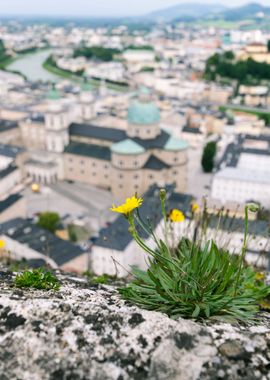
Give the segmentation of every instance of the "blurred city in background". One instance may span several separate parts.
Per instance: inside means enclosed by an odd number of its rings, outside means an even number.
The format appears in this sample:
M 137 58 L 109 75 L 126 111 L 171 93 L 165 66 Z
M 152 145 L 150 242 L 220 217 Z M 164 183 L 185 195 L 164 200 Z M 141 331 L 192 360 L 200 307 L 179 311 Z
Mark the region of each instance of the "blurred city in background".
M 191 206 L 195 201 L 201 208 L 205 198 L 210 214 L 222 209 L 226 211 L 226 220 L 220 224 L 223 239 L 230 233 L 229 246 L 232 252 L 241 248 L 245 203 L 253 201 L 262 207 L 250 223 L 249 260 L 261 267 L 268 266 L 270 206 L 270 2 L 254 3 L 235 2 L 233 7 L 221 2 L 193 3 L 174 2 L 170 7 L 163 1 L 140 2 L 130 5 L 123 1 L 104 1 L 96 5 L 82 0 L 70 5 L 59 0 L 56 7 L 50 0 L 41 5 L 36 2 L 12 0 L 0 7 L 0 235 L 12 257 L 39 266 L 46 262 L 54 268 L 83 272 L 89 269 L 97 274 L 115 274 L 115 260 L 126 268 L 130 265 L 144 266 L 145 261 L 128 232 L 126 222 L 110 212 L 111 205 L 122 201 L 136 193 L 149 201 L 148 209 L 144 210 L 144 216 L 155 213 L 154 227 L 159 228 L 162 219 L 154 201 L 160 188 L 168 189 L 168 206 L 180 208 L 186 216 L 185 229 L 190 222 Z M 218 224 L 214 217 L 208 228 L 213 232 Z M 120 266 L 117 273 L 123 277 L 126 271 Z

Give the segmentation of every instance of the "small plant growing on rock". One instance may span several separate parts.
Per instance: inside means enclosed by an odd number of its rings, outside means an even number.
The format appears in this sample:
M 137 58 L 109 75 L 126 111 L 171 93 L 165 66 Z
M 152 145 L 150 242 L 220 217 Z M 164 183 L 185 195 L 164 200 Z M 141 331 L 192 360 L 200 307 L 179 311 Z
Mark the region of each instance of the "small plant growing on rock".
M 243 246 L 239 255 L 232 255 L 228 250 L 219 248 L 213 240 L 204 241 L 195 235 L 193 241 L 183 237 L 175 247 L 170 241 L 170 231 L 173 223 L 181 223 L 186 218 L 180 210 L 172 210 L 168 216 L 166 209 L 166 191 L 162 189 L 160 193 L 161 207 L 163 216 L 165 236 L 164 240 L 158 238 L 149 223 L 145 223 L 140 217 L 138 210 L 144 200 L 136 196 L 127 199 L 126 203 L 118 207 L 113 206 L 111 210 L 123 214 L 130 226 L 129 231 L 139 246 L 149 255 L 148 270 L 133 269 L 134 280 L 125 287 L 118 290 L 124 299 L 144 308 L 166 313 L 173 318 L 181 317 L 198 319 L 213 318 L 243 321 L 250 321 L 254 319 L 259 309 L 258 305 L 261 300 L 270 294 L 270 286 L 266 286 L 263 281 L 259 279 L 252 267 L 244 265 L 245 255 L 247 247 L 248 221 L 248 211 L 257 212 L 257 206 L 253 204 L 247 205 L 245 211 L 245 229 Z M 141 228 L 151 236 L 155 244 L 155 248 L 150 247 L 140 235 Z M 196 213 L 198 205 L 193 205 L 192 211 Z
M 108 284 L 114 281 L 115 280 L 115 276 L 111 276 L 107 274 L 102 274 L 104 275 L 97 276 L 93 273 L 89 271 L 87 271 L 83 273 L 88 279 L 90 283 L 95 284 Z
M 27 270 L 22 273 L 17 275 L 15 279 L 15 286 L 21 288 L 31 288 L 43 290 L 59 290 L 60 286 L 60 284 L 56 277 L 50 272 L 46 271 L 42 268 L 38 269 L 30 270 Z
M 92 282 L 98 284 L 108 284 L 112 279 L 109 275 L 105 274 L 103 275 L 97 276 L 92 279 Z

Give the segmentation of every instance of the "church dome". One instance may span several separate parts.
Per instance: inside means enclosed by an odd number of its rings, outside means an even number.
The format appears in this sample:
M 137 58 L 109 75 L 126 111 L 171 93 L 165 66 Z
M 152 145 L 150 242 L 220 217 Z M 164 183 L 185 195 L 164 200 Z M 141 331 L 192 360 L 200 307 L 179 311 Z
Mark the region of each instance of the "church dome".
M 188 148 L 188 143 L 184 140 L 179 139 L 171 136 L 167 142 L 164 147 L 166 151 L 179 151 L 184 150 Z
M 91 86 L 90 82 L 84 81 L 83 83 L 82 81 L 80 88 L 81 86 L 81 91 L 84 92 L 91 92 L 93 89 L 92 84 Z
M 83 82 L 82 82 L 80 87 L 81 87 L 80 99 L 82 103 L 89 103 L 93 102 L 94 98 L 92 85 L 89 82 L 85 81 Z
M 54 87 L 47 93 L 47 99 L 50 100 L 58 100 L 62 97 L 61 96 L 58 90 Z
M 112 145 L 111 147 L 111 151 L 114 153 L 118 154 L 125 155 L 141 154 L 145 152 L 144 148 L 138 144 L 136 142 L 129 139 L 128 139 L 121 141 Z
M 158 108 L 154 103 L 150 101 L 148 102 L 144 102 L 140 100 L 135 100 L 137 101 L 132 102 L 128 110 L 128 121 L 130 124 L 143 125 L 149 125 L 156 124 L 160 122 L 160 113 Z

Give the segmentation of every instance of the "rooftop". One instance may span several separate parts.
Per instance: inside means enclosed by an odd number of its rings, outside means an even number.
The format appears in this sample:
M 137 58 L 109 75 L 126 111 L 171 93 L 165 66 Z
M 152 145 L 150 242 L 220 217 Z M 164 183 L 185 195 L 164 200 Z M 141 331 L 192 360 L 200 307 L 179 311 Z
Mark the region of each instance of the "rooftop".
M 170 137 L 170 136 L 166 131 L 162 130 L 161 130 L 160 134 L 156 137 L 152 139 L 146 139 L 146 140 L 136 137 L 132 139 L 134 141 L 140 145 L 146 150 L 151 149 L 164 149 L 164 148 Z
M 49 257 L 54 260 L 56 264 L 60 266 L 83 254 L 84 252 L 81 248 L 69 242 L 62 240 L 51 233 L 41 228 L 27 220 L 21 218 L 17 218 L 0 225 L 0 234 L 6 235 L 20 243 L 26 245 L 32 249 Z
M 108 141 L 114 143 L 121 143 L 126 140 L 129 140 L 128 145 L 131 146 L 131 142 L 136 143 L 136 150 L 138 150 L 137 144 L 144 150 L 153 149 L 163 149 L 170 138 L 170 135 L 166 131 L 162 130 L 158 136 L 152 139 L 143 140 L 137 137 L 129 138 L 124 130 L 117 129 L 91 125 L 92 124 L 86 124 L 72 123 L 69 128 L 70 132 L 71 139 L 76 136 L 99 140 L 104 141 Z M 126 151 L 125 147 L 126 143 L 124 144 L 119 144 L 120 148 Z M 135 146 L 133 143 L 132 146 L 135 150 Z
M 18 128 L 18 123 L 15 121 L 8 120 L 2 119 L 0 119 L 0 133 L 8 131 L 13 129 Z
M 0 179 L 2 179 L 9 175 L 13 172 L 18 169 L 17 166 L 13 165 L 9 165 L 8 167 L 0 171 Z
M 240 232 L 242 235 L 244 230 L 245 224 L 245 222 L 243 218 L 228 217 L 223 217 L 219 218 L 218 216 L 211 215 L 209 219 L 209 228 L 216 229 L 217 225 L 219 224 L 221 230 L 226 231 Z M 269 226 L 267 221 L 257 220 L 250 220 L 249 223 L 249 233 L 250 235 L 269 236 Z
M 17 155 L 23 152 L 24 150 L 23 148 L 16 146 L 5 144 L 0 144 L 0 156 L 5 156 L 10 158 L 14 158 L 15 159 Z
M 99 159 L 103 160 L 110 161 L 111 157 L 111 152 L 109 147 L 101 146 L 90 144 L 71 142 L 65 149 L 65 153 L 77 155 L 81 156 L 85 156 Z
M 158 171 L 165 169 L 171 168 L 170 167 L 170 166 L 164 162 L 160 160 L 160 159 L 153 155 L 151 155 L 145 164 L 143 168 L 146 169 Z
M 131 140 L 132 139 L 127 139 L 122 141 L 121 141 L 112 145 L 111 147 L 111 151 L 118 154 L 128 155 L 133 154 L 141 154 L 145 152 L 145 149 L 137 143 L 136 142 Z
M 57 163 L 52 161 L 44 161 L 32 158 L 25 162 L 25 165 L 29 164 L 40 168 L 48 168 L 46 169 L 57 167 Z
M 230 180 L 240 181 L 247 182 L 253 182 L 257 184 L 261 184 L 265 183 L 266 184 L 270 184 L 270 180 L 269 173 L 266 173 L 261 171 L 257 171 L 234 167 L 224 167 L 226 168 L 222 169 L 218 172 L 217 173 L 215 177 L 216 178 L 221 179 L 219 178 Z
M 92 138 L 100 140 L 106 140 L 112 142 L 118 142 L 122 140 L 126 139 L 126 134 L 124 131 L 114 128 L 109 128 L 97 126 L 91 125 L 93 124 L 88 124 L 72 123 L 69 128 L 70 134 L 72 136 L 77 136 L 89 138 Z
M 44 115 L 40 113 L 35 113 L 31 115 L 31 121 L 37 123 L 42 123 L 42 125 L 45 121 Z
M 1 200 L 0 203 L 0 213 L 4 212 L 6 210 L 10 207 L 15 204 L 21 199 L 22 199 L 22 195 L 18 194 L 12 194 L 4 200 Z
M 178 139 L 174 137 L 171 136 L 165 145 L 164 149 L 171 151 L 175 151 L 184 150 L 188 148 L 188 143 L 184 140 Z
M 130 124 L 143 125 L 149 125 L 156 124 L 160 122 L 160 113 L 158 108 L 155 103 L 151 102 L 152 101 L 147 102 L 143 102 L 138 100 L 132 102 L 128 110 L 128 121 Z
M 195 134 L 202 134 L 202 133 L 199 128 L 191 127 L 187 126 L 184 126 L 183 130 L 182 128 L 182 132 L 190 133 Z
M 228 145 L 219 163 L 218 167 L 221 168 L 225 165 L 227 167 L 237 167 L 240 156 L 243 153 L 247 153 L 257 155 L 263 155 L 270 156 L 270 135 L 258 135 L 260 136 L 242 134 L 238 136 L 236 140 L 232 143 Z M 257 142 L 258 144 L 254 144 Z M 263 141 L 263 145 L 261 144 Z

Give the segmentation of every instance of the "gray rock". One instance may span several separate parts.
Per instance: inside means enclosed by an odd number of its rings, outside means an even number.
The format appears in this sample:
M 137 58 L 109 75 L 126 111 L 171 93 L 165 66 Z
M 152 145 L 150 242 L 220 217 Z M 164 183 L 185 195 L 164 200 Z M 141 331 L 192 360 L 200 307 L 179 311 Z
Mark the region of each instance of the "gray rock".
M 182 319 L 175 321 L 163 314 L 139 309 L 124 302 L 118 295 L 116 288 L 112 286 L 92 286 L 78 278 L 59 273 L 58 276 L 62 284 L 58 292 L 27 289 L 17 291 L 12 285 L 11 275 L 5 275 L 5 269 L 0 267 L 2 271 L 0 297 L 0 380 L 111 380 L 193 380 L 228 379 L 232 380 L 243 379 L 269 379 L 270 358 L 268 352 L 270 345 L 270 319 L 266 316 L 261 324 L 252 327 L 230 325 L 223 323 L 213 323 L 205 325 Z
M 245 357 L 246 356 L 250 356 L 247 350 L 244 349 L 244 348 L 239 342 L 235 341 L 226 341 L 226 342 L 222 344 L 219 348 L 219 352 L 222 353 L 220 354 L 226 356 L 231 359 L 240 359 Z

